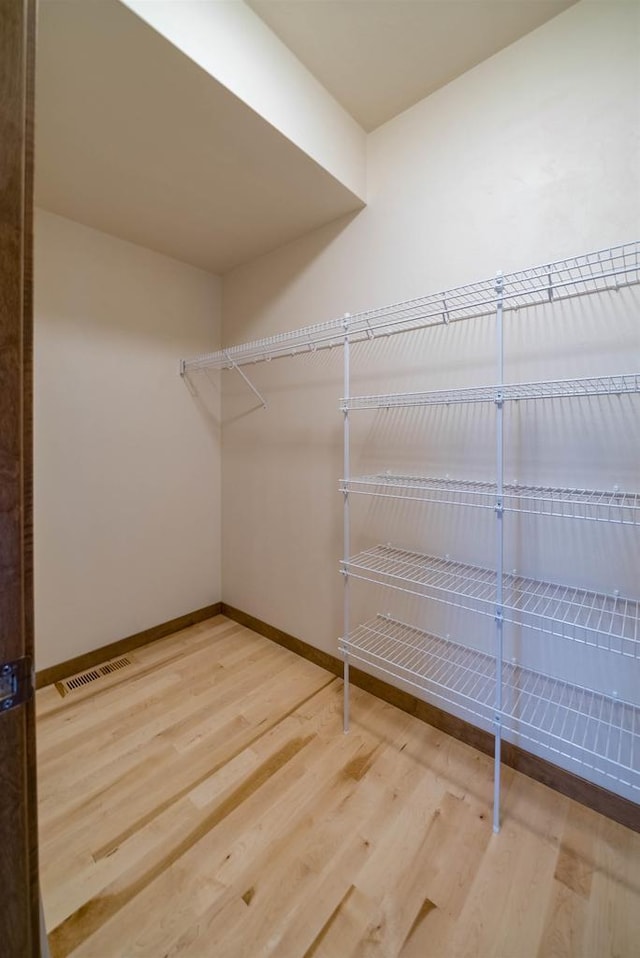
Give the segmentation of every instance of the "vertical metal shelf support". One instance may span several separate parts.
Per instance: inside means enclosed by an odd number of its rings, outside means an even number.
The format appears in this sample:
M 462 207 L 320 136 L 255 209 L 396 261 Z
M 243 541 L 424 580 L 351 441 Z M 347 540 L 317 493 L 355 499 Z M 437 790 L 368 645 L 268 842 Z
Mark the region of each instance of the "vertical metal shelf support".
M 496 606 L 495 610 L 496 644 L 495 661 L 496 669 L 495 709 L 494 723 L 495 739 L 494 774 L 494 799 L 493 830 L 496 834 L 500 828 L 500 806 L 502 715 L 503 628 L 504 624 L 503 608 L 504 538 L 504 403 L 503 395 L 504 375 L 503 309 L 504 305 L 504 278 L 500 271 L 496 276 L 495 286 L 496 298 L 496 340 L 497 362 L 497 388 L 495 400 L 496 412 L 496 501 L 495 505 L 496 527 Z
M 343 319 L 344 333 L 344 404 L 343 477 L 344 484 L 343 495 L 343 550 L 344 566 L 343 570 L 344 584 L 343 634 L 346 642 L 349 636 L 350 626 L 350 607 L 349 576 L 347 570 L 347 563 L 350 556 L 350 509 L 348 485 L 350 477 L 350 427 L 348 403 L 350 396 L 350 357 L 349 324 L 350 314 L 346 313 Z M 344 654 L 344 680 L 343 684 L 344 700 L 343 712 L 344 734 L 349 732 L 349 655 L 347 650 Z

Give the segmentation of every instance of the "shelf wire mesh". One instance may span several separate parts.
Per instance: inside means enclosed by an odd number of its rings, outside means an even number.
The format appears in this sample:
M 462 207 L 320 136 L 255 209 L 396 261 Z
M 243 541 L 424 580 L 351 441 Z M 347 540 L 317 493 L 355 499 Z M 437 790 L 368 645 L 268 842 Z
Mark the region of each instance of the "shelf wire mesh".
M 507 573 L 503 577 L 503 612 L 504 622 L 635 658 L 640 658 L 639 601 L 627 597 L 596 592 L 565 585 L 540 581 Z M 496 617 L 496 574 L 493 570 L 440 557 L 411 552 L 388 545 L 380 545 L 359 553 L 340 564 L 343 573 L 368 582 L 389 586 L 406 593 L 424 597 L 465 610 Z
M 385 336 L 458 321 L 494 315 L 496 307 L 496 276 L 487 279 L 406 301 L 307 326 L 185 360 L 182 365 L 184 373 L 201 369 L 223 369 L 342 345 L 347 330 L 350 342 L 359 342 L 379 336 Z M 502 278 L 505 310 L 515 310 L 601 291 L 614 290 L 640 282 L 640 240 L 562 260 L 506 274 Z
M 500 715 L 503 728 L 524 739 L 640 791 L 640 708 L 628 702 L 506 662 L 502 667 L 503 687 L 503 705 Z M 495 716 L 495 659 L 490 655 L 423 631 L 387 616 L 379 615 L 339 640 L 340 651 L 352 661 L 375 668 L 464 711 L 489 728 Z
M 481 386 L 427 391 L 356 396 L 340 400 L 340 410 L 386 409 L 404 407 L 448 405 L 453 404 L 493 403 L 507 401 L 576 398 L 601 395 L 637 394 L 640 390 L 640 372 L 593 377 Z
M 640 525 L 640 493 L 629 492 L 531 486 L 504 483 L 503 508 L 505 512 L 619 523 L 625 525 Z M 382 473 L 356 477 L 340 481 L 340 491 L 376 497 L 489 509 L 495 509 L 497 488 L 496 482 L 489 482 L 406 475 L 396 475 Z

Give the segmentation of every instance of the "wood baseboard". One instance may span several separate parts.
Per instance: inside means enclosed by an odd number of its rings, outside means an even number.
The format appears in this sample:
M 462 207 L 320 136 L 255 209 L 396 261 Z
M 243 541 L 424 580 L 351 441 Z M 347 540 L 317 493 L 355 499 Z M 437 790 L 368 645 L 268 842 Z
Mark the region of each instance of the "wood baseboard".
M 502 763 L 635 831 L 640 833 L 640 806 L 625 798 L 617 795 L 519 747 L 503 740 L 501 752 Z M 493 755 L 494 749 L 493 735 L 371 675 L 351 666 L 350 679 L 353 684 L 486 754 Z M 279 644 L 338 676 L 343 675 L 343 664 L 341 659 L 318 649 L 251 615 L 222 602 L 220 610 L 222 614 Z
M 78 656 L 37 672 L 36 677 L 36 689 L 55 683 L 100 664 L 108 660 L 124 654 L 212 617 L 220 614 L 222 603 L 218 602 L 186 614 Z

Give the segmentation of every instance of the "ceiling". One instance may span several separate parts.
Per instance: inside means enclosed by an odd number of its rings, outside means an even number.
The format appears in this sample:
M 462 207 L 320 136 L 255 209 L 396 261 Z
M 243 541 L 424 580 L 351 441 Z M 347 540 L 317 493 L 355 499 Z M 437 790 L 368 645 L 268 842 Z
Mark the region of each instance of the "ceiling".
M 48 210 L 219 274 L 363 206 L 362 199 L 257 111 L 118 0 L 46 0 L 39 9 L 36 92 L 36 203 Z M 411 2 L 400 0 L 251 0 L 250 6 L 363 128 L 372 129 L 571 4 L 560 0 L 430 0 Z M 231 10 L 249 18 L 265 33 L 265 26 L 240 0 Z M 343 114 L 337 103 L 323 92 L 329 106 Z M 298 70 L 305 69 L 286 51 Z M 275 45 L 281 42 L 266 30 Z
M 366 131 L 374 129 L 572 5 L 574 0 L 410 0 L 246 0 L 253 9 Z

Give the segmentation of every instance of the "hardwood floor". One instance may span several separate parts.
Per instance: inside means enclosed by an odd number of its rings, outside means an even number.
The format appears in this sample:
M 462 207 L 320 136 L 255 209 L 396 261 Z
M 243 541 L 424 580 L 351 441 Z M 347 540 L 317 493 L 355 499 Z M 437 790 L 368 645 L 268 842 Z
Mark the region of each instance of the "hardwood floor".
M 633 958 L 640 955 L 640 836 L 505 767 L 502 832 L 494 836 L 491 827 L 492 771 L 489 758 L 358 689 L 353 690 L 352 730 L 346 737 L 341 730 L 341 682 L 317 666 L 220 616 L 131 653 L 132 665 L 62 697 L 53 685 L 37 692 L 42 887 L 52 956 L 107 958 L 260 958 L 411 958 L 564 956 Z

